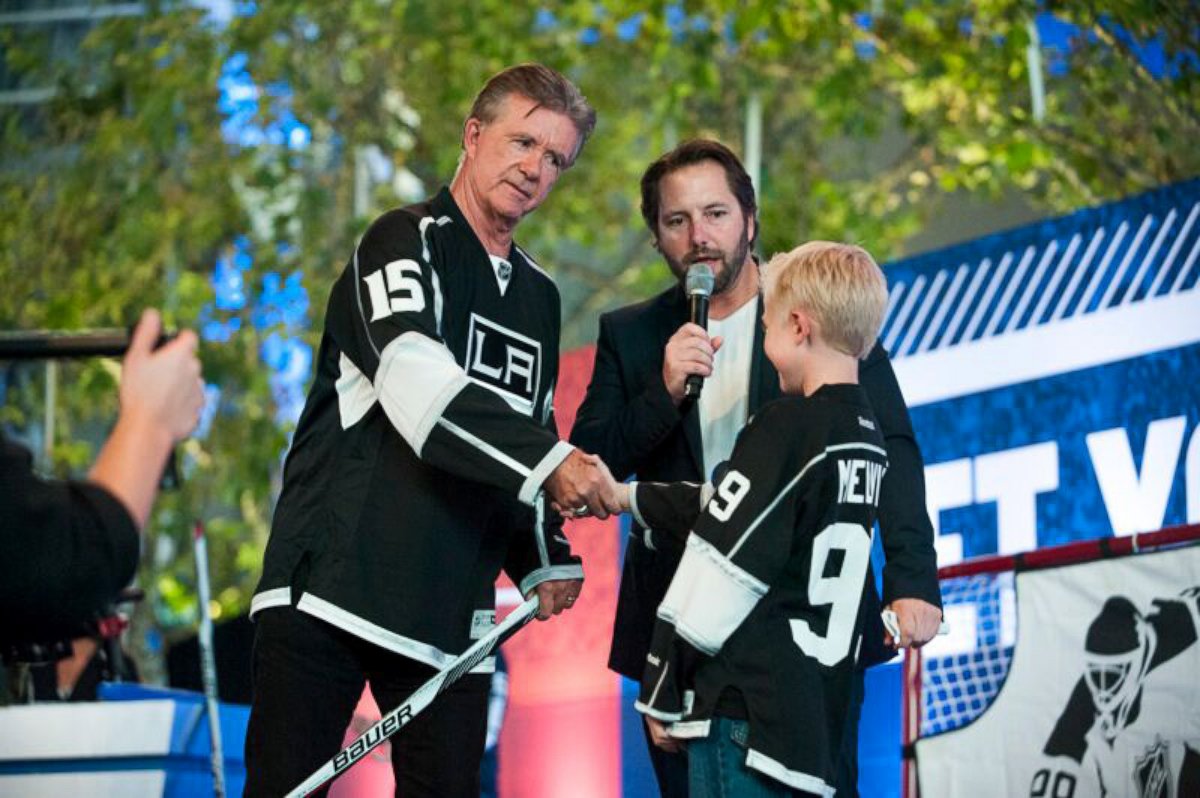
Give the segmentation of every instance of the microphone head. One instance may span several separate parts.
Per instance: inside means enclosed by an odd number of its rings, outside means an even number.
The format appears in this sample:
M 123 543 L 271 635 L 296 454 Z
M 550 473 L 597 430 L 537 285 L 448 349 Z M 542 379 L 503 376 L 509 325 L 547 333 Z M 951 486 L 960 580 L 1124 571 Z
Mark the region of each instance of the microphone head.
M 711 296 L 716 278 L 711 268 L 705 263 L 695 263 L 687 270 L 685 281 L 685 291 L 688 296 Z

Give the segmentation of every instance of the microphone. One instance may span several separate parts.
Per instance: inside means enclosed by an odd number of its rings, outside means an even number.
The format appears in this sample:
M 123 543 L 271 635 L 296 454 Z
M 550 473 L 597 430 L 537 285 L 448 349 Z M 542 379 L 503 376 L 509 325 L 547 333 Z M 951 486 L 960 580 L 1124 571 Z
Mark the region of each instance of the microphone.
M 709 301 L 713 290 L 715 279 L 712 269 L 706 263 L 697 263 L 688 268 L 685 280 L 685 289 L 689 302 L 689 321 L 707 330 Z M 684 401 L 694 401 L 699 398 L 703 385 L 703 376 L 693 374 L 688 376 L 685 383 Z

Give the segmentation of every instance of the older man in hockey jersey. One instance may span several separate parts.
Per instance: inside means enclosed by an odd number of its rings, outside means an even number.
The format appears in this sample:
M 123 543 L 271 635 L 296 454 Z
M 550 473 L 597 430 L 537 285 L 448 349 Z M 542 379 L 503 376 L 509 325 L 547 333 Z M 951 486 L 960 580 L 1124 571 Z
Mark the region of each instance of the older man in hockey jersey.
M 464 126 L 462 161 L 451 185 L 424 203 L 383 214 L 367 231 L 331 292 L 315 378 L 287 460 L 283 488 L 252 609 L 256 619 L 254 699 L 246 745 L 247 795 L 277 795 L 291 788 L 336 752 L 365 680 L 385 713 L 494 624 L 494 581 L 502 567 L 526 595 L 538 592 L 543 619 L 572 605 L 582 584 L 582 569 L 561 535 L 543 527 L 542 494 L 564 507 L 584 507 L 603 516 L 618 509 L 610 474 L 598 460 L 557 439 L 552 415 L 560 326 L 560 296 L 551 278 L 512 239 L 519 220 L 539 206 L 563 172 L 572 165 L 594 125 L 595 113 L 568 79 L 542 65 L 522 65 L 494 75 L 477 97 Z M 487 675 L 466 676 L 393 740 L 392 753 L 399 793 L 408 796 L 476 796 L 486 728 Z

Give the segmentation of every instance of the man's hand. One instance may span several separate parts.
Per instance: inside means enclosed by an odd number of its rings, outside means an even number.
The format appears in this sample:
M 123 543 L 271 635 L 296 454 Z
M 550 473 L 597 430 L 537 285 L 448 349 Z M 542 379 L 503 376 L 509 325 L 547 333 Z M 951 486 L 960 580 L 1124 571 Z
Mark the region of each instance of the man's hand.
M 197 425 L 204 405 L 204 385 L 201 375 L 201 365 L 196 356 L 198 341 L 194 332 L 186 330 L 157 350 L 153 348 L 161 330 L 161 320 L 157 311 L 147 308 L 134 331 L 123 363 L 119 396 L 123 416 L 144 426 L 149 425 L 169 438 L 171 444 L 188 436 Z
M 184 331 L 172 341 L 155 350 L 161 327 L 159 313 L 147 309 L 133 333 L 123 364 L 119 390 L 120 408 L 116 424 L 89 473 L 89 479 L 98 484 L 123 503 L 139 529 L 145 526 L 157 493 L 163 466 L 173 445 L 192 431 L 198 422 L 204 401 L 204 385 L 199 361 L 196 356 L 197 338 L 192 331 Z
M 678 753 L 684 750 L 684 744 L 682 741 L 670 736 L 667 732 L 665 724 L 657 719 L 647 715 L 645 721 L 649 730 L 651 738 L 655 746 L 664 751 L 672 753 Z
M 665 348 L 662 372 L 663 381 L 675 405 L 679 406 L 683 400 L 687 377 L 693 374 L 708 378 L 712 374 L 714 357 L 723 342 L 720 337 L 710 339 L 703 327 L 689 322 L 680 327 L 668 341 Z
M 616 489 L 617 484 L 608 469 L 599 457 L 574 450 L 551 474 L 542 484 L 560 511 L 574 511 L 576 515 L 590 514 L 602 519 L 622 511 Z
M 894 601 L 886 607 L 895 613 L 900 633 L 899 640 L 895 639 L 890 632 L 885 631 L 884 643 L 895 650 L 904 647 L 919 648 L 933 638 L 938 632 L 942 617 L 941 609 L 920 599 L 904 598 Z
M 582 580 L 572 579 L 570 580 L 552 580 L 544 582 L 538 584 L 535 589 L 539 599 L 538 620 L 547 620 L 553 615 L 559 614 L 564 610 L 572 609 L 581 592 L 583 584 Z
M 626 483 L 615 483 L 615 495 L 619 508 L 617 512 L 624 513 L 631 512 L 631 486 Z M 564 507 L 555 502 L 551 502 L 552 510 L 557 513 L 564 519 L 568 520 L 589 517 L 591 514 L 587 507 L 574 508 Z

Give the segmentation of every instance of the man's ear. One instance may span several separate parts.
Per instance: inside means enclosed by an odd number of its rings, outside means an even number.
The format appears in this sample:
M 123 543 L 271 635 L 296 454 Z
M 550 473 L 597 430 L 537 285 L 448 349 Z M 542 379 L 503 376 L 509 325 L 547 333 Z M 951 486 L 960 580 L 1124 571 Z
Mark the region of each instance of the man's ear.
M 747 222 L 747 242 L 754 242 L 757 232 L 757 220 L 756 215 L 751 215 Z
M 465 121 L 462 139 L 463 150 L 469 155 L 473 156 L 483 125 L 479 119 L 471 117 Z

